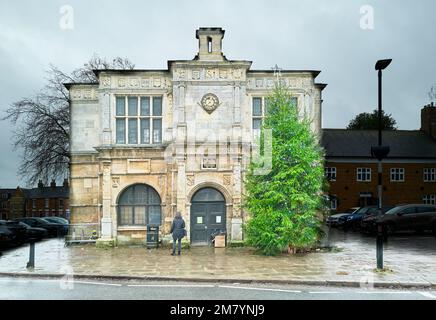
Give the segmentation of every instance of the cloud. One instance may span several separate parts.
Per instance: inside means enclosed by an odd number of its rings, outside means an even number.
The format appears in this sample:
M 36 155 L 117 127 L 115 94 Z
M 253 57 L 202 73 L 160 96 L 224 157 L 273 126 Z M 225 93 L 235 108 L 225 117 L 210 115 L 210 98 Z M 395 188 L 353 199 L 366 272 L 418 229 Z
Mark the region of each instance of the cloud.
M 253 60 L 253 68 L 267 69 L 276 64 L 285 69 L 317 69 L 323 71 L 317 80 L 330 84 L 324 92 L 323 127 L 345 127 L 350 119 L 360 112 L 373 110 L 376 105 L 376 75 L 373 64 L 379 58 L 394 58 L 393 62 L 384 75 L 384 105 L 386 110 L 393 115 L 402 129 L 415 129 L 419 127 L 420 108 L 428 102 L 427 93 L 436 80 L 436 43 L 433 39 L 435 2 L 431 0 L 421 0 L 419 6 L 408 0 L 392 1 L 351 1 L 347 0 L 269 1 L 234 0 L 208 1 L 193 0 L 181 1 L 102 1 L 89 1 L 81 0 L 36 2 L 28 0 L 0 2 L 0 114 L 14 100 L 33 94 L 44 85 L 44 70 L 52 63 L 69 72 L 81 65 L 95 53 L 107 57 L 119 56 L 128 57 L 140 68 L 165 68 L 167 59 L 192 59 L 198 50 L 194 31 L 201 26 L 222 26 L 226 31 L 223 46 L 224 52 L 229 59 Z M 4 138 L 0 143 L 3 153 L 0 170 L 0 185 L 16 186 L 19 182 L 15 174 L 19 158 L 9 144 L 11 125 L 2 123 L 0 132 Z M 362 30 L 359 26 L 361 6 L 367 4 L 374 6 L 375 30 Z M 59 27 L 60 7 L 67 4 L 74 8 L 74 30 L 63 30 Z

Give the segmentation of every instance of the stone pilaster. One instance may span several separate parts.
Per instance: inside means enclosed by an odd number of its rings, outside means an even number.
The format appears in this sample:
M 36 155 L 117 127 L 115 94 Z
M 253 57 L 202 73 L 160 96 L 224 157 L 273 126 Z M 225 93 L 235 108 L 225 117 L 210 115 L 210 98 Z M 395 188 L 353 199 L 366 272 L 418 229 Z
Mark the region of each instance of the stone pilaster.
M 113 246 L 115 242 L 113 236 L 113 227 L 111 213 L 111 161 L 107 160 L 102 162 L 103 171 L 102 202 L 102 208 L 101 231 L 101 235 L 97 242 L 97 246 Z
M 231 219 L 231 239 L 237 241 L 242 239 L 242 222 L 241 208 L 242 184 L 241 157 L 237 156 L 232 158 L 233 164 L 233 215 Z
M 110 126 L 111 112 L 110 101 L 111 101 L 110 97 L 111 97 L 110 93 L 106 92 L 105 91 L 102 95 L 102 109 L 101 116 L 102 138 L 102 143 L 103 145 L 107 145 L 111 144 L 112 137 L 111 136 L 111 124 Z

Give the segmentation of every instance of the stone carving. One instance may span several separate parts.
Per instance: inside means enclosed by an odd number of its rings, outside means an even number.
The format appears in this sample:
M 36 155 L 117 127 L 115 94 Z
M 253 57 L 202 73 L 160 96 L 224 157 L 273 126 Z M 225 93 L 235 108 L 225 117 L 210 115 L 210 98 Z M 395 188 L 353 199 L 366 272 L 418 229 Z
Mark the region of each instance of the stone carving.
M 209 94 L 204 95 L 201 100 L 201 105 L 204 110 L 210 114 L 219 106 L 219 100 L 217 96 L 211 93 L 207 93 Z
M 126 82 L 124 78 L 119 78 L 118 81 L 118 86 L 120 87 L 124 87 L 126 86 Z
M 86 89 L 88 90 L 84 90 L 83 94 L 83 98 L 86 99 L 91 99 L 92 97 L 92 90 Z
M 181 80 L 185 80 L 186 72 L 186 70 L 184 69 L 178 69 L 175 71 L 177 78 L 177 79 Z
M 220 69 L 219 73 L 220 79 L 227 79 L 228 77 L 228 70 L 226 69 Z
M 153 86 L 156 87 L 161 87 L 162 82 L 160 78 L 154 78 L 153 81 Z
M 82 97 L 82 91 L 80 90 L 74 90 L 73 89 L 72 94 L 73 99 L 81 99 Z
M 118 188 L 120 183 L 120 177 L 113 177 L 112 180 L 112 187 L 114 188 Z
M 261 88 L 259 87 L 263 87 L 263 79 L 256 79 L 256 87 Z
M 216 74 L 217 70 L 214 68 L 210 68 L 206 69 L 206 79 L 214 79 L 216 78 Z
M 243 74 L 242 71 L 242 69 L 241 69 L 237 68 L 239 69 L 234 69 L 233 72 L 233 77 L 236 79 L 241 79 Z
M 141 87 L 146 88 L 150 87 L 150 79 L 146 78 L 142 78 L 144 79 L 141 79 Z
M 195 183 L 195 175 L 193 174 L 188 174 L 187 177 L 187 185 L 189 186 L 193 186 Z
M 192 79 L 195 80 L 199 80 L 200 78 L 200 70 L 193 70 L 192 73 Z
M 98 99 L 98 94 L 99 94 L 98 90 L 92 89 L 76 89 L 78 90 L 73 90 L 71 91 L 71 95 L 73 100 L 93 100 Z
M 101 81 L 102 86 L 106 87 L 110 87 L 111 81 L 110 77 L 103 77 L 102 76 Z
M 236 218 L 242 217 L 241 216 L 241 207 L 240 203 L 234 203 L 233 208 L 233 217 Z
M 227 186 L 229 186 L 231 183 L 231 176 L 229 175 L 224 175 L 223 178 L 223 184 Z
M 139 79 L 135 78 L 132 78 L 130 81 L 130 86 L 133 87 L 139 87 Z

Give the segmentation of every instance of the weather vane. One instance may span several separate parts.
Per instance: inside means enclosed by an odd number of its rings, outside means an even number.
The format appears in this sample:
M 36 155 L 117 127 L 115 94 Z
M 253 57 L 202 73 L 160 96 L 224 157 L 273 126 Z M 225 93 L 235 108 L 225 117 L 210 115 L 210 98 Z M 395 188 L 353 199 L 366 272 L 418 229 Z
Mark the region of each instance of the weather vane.
M 275 66 L 271 68 L 274 72 L 274 76 L 278 79 L 276 80 L 279 81 L 279 79 L 281 76 L 281 70 L 282 70 L 284 69 L 280 68 L 279 67 L 276 63 Z

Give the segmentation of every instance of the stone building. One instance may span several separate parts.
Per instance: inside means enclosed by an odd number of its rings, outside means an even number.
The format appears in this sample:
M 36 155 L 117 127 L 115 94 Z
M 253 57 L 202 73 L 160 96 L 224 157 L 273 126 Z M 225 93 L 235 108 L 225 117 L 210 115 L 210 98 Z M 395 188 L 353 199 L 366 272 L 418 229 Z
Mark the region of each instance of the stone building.
M 428 105 L 421 110 L 421 130 L 405 130 L 383 131 L 383 144 L 390 146 L 391 151 L 387 159 L 383 159 L 383 204 L 392 206 L 404 203 L 415 203 L 436 204 L 436 106 Z M 371 130 L 323 129 L 322 143 L 326 151 L 326 174 L 330 184 L 331 210 L 343 213 L 347 208 L 377 204 L 377 160 L 371 157 L 371 146 L 377 145 L 378 137 L 378 130 Z
M 200 50 L 193 60 L 180 60 L 168 61 L 168 68 L 164 70 L 94 70 L 99 83 L 66 83 L 70 93 L 71 107 L 71 179 L 70 202 L 72 223 L 98 223 L 101 227 L 101 243 L 145 241 L 146 225 L 159 224 L 161 236 L 167 235 L 175 212 L 180 210 L 187 224 L 188 240 L 193 244 L 207 244 L 215 232 L 226 231 L 228 240 L 242 240 L 242 227 L 246 214 L 241 208 L 243 189 L 243 177 L 249 161 L 253 144 L 260 131 L 260 125 L 265 112 L 265 98 L 279 81 L 290 89 L 300 112 L 311 118 L 314 132 L 319 134 L 321 129 L 321 94 L 326 85 L 314 82 L 320 71 L 294 70 L 251 70 L 251 61 L 226 59 L 221 50 L 225 31 L 220 28 L 200 28 L 196 33 Z

